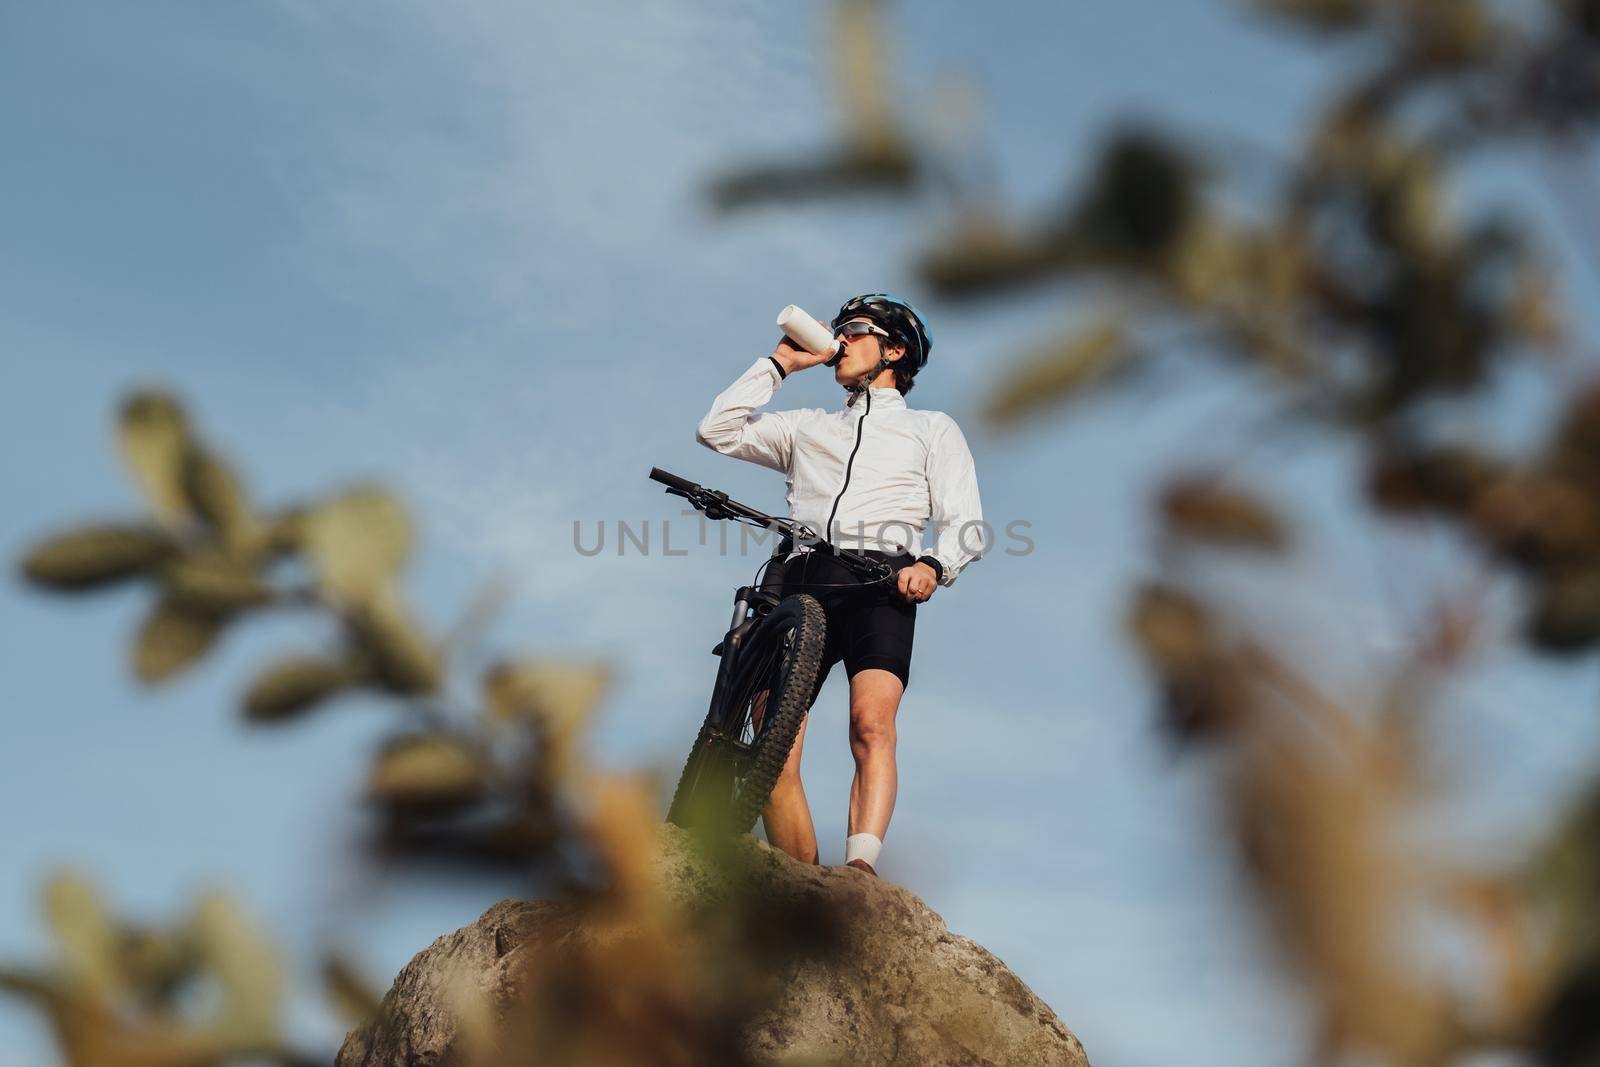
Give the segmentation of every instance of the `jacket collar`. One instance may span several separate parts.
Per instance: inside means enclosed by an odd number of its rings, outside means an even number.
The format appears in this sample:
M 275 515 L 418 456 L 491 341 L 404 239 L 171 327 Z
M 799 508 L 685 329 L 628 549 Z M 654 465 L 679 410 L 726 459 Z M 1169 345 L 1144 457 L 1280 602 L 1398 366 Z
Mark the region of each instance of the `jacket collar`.
M 895 387 L 870 388 L 872 410 L 902 410 L 907 407 L 904 396 Z M 853 406 L 849 404 L 850 395 L 847 391 L 838 411 L 843 414 L 860 414 L 866 411 L 866 396 L 857 399 Z

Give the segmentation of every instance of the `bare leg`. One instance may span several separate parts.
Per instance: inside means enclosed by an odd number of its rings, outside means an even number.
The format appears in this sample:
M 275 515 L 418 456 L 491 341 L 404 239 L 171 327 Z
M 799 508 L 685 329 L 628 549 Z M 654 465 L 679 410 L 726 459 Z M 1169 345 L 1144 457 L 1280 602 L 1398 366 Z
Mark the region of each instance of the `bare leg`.
M 850 744 L 856 767 L 849 798 L 848 834 L 869 833 L 881 839 L 885 837 L 897 796 L 896 738 L 895 717 L 904 688 L 897 675 L 887 670 L 868 668 L 857 672 L 851 679 Z
M 809 713 L 802 720 L 793 746 L 763 812 L 763 821 L 769 842 L 775 847 L 804 863 L 817 864 L 818 848 L 814 826 L 800 777 L 800 766 L 804 737 L 809 718 Z

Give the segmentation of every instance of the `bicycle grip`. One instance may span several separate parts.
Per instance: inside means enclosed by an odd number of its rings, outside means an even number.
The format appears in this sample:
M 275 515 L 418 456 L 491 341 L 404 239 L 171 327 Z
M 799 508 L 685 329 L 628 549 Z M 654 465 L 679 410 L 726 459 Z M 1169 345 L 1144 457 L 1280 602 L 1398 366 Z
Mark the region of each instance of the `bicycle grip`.
M 658 468 L 652 467 L 649 475 L 651 479 L 683 492 L 688 493 L 700 491 L 700 486 L 687 480 Z

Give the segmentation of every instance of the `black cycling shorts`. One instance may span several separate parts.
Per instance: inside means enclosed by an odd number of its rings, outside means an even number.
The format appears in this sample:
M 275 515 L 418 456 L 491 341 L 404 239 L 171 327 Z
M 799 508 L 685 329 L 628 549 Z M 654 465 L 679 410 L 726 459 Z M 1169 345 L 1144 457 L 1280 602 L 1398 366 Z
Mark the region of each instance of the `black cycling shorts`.
M 915 557 L 867 550 L 863 553 L 889 562 L 894 572 L 882 582 L 870 586 L 826 550 L 809 551 L 790 560 L 771 563 L 761 587 L 779 589 L 782 597 L 807 592 L 820 601 L 826 617 L 827 629 L 823 663 L 817 683 L 818 690 L 836 662 L 843 661 L 849 678 L 862 669 L 877 668 L 891 671 L 908 687 L 917 606 L 898 595 L 898 571 L 916 562 Z

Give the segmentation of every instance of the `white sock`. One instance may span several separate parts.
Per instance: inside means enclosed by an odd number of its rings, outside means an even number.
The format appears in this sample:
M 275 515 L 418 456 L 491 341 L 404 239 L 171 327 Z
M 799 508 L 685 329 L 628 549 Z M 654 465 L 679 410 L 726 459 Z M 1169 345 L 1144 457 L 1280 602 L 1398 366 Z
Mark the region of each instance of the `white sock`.
M 855 859 L 863 860 L 875 869 L 883 843 L 881 839 L 869 833 L 859 833 L 847 836 L 845 856 L 846 864 Z

